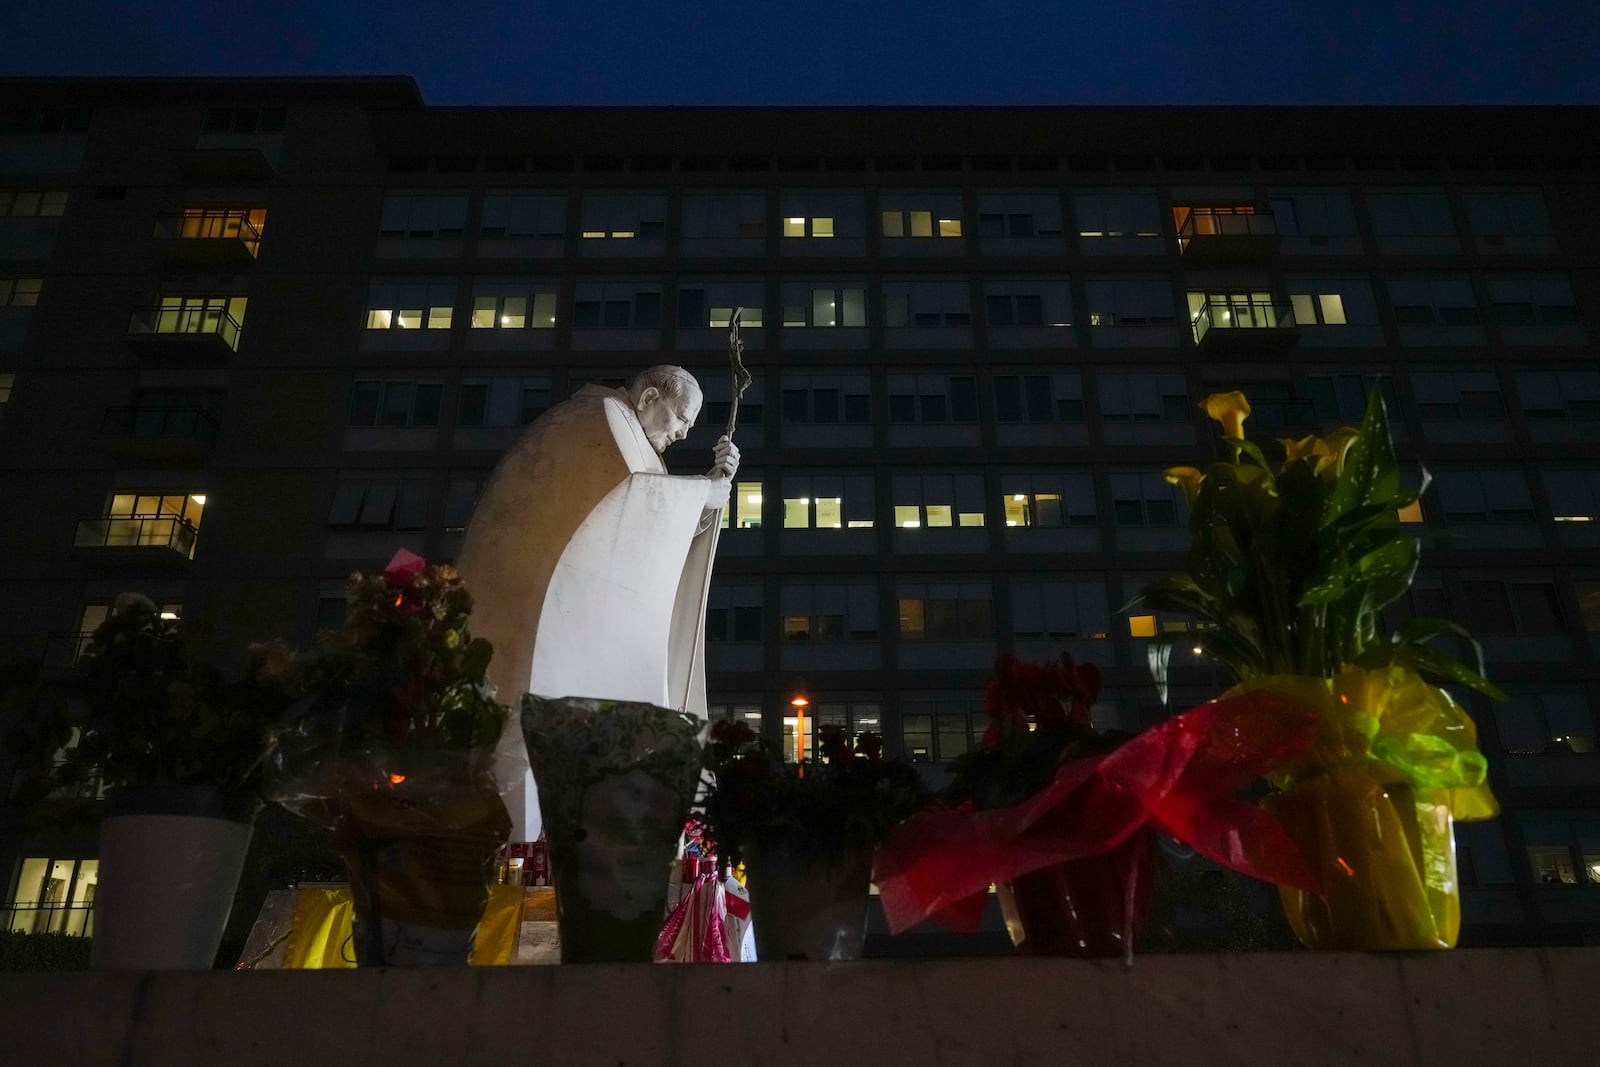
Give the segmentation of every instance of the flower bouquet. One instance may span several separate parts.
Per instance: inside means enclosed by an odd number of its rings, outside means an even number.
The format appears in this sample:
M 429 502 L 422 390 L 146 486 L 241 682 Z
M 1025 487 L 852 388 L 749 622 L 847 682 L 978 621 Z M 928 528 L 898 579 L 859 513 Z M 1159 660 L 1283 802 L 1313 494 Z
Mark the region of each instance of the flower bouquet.
M 742 720 L 723 720 L 712 727 L 708 761 L 713 780 L 695 814 L 702 838 L 714 841 L 723 863 L 745 863 L 749 874 L 757 953 L 761 959 L 856 959 L 861 954 L 874 851 L 892 827 L 925 805 L 927 792 L 914 767 L 882 757 L 882 737 L 867 731 L 852 742 L 843 726 L 823 725 L 816 734 L 820 761 L 788 764 Z
M 484 677 L 493 649 L 467 629 L 472 599 L 453 570 L 400 550 L 380 575 L 353 574 L 348 582 L 346 616 L 341 631 L 320 635 L 316 648 L 293 663 L 303 693 L 278 736 L 276 800 L 333 830 L 334 847 L 349 869 L 354 906 L 356 956 L 362 965 L 465 963 L 488 898 L 495 857 L 510 832 L 511 822 L 500 798 L 508 784 L 495 779 L 493 752 L 508 711 L 495 698 Z
M 1167 480 L 1182 486 L 1190 501 L 1192 541 L 1186 571 L 1147 585 L 1129 605 L 1186 615 L 1200 626 L 1180 637 L 1234 675 L 1236 693 L 1276 692 L 1318 709 L 1316 744 L 1269 778 L 1277 790 L 1263 802 L 1297 841 L 1319 878 L 1321 894 L 1286 888 L 1281 895 L 1295 933 L 1310 947 L 1392 949 L 1449 948 L 1460 927 L 1452 821 L 1491 817 L 1496 812 L 1472 720 L 1439 684 L 1455 684 L 1500 700 L 1504 695 L 1484 678 L 1478 646 L 1465 629 L 1447 618 L 1415 617 L 1391 634 L 1380 612 L 1407 591 L 1419 561 L 1420 542 L 1405 532 L 1399 516 L 1427 489 L 1426 471 L 1416 492 L 1404 490 L 1380 393 L 1372 391 L 1360 429 L 1340 428 L 1325 436 L 1279 441 L 1285 458 L 1275 464 L 1242 433 L 1250 405 L 1237 391 L 1206 398 L 1206 413 L 1222 425 L 1218 460 L 1204 471 L 1183 466 L 1166 471 Z M 1162 689 L 1174 636 L 1152 640 L 1151 670 Z M 1471 667 L 1428 643 L 1440 637 L 1457 638 L 1473 651 Z
M 1164 831 L 1221 864 L 1268 881 L 1314 891 L 1316 882 L 1274 818 L 1232 795 L 1254 779 L 1306 751 L 1317 723 L 1313 711 L 1271 693 L 1253 693 L 1204 704 L 1135 736 L 1095 731 L 1089 715 L 1100 685 L 1099 669 L 1063 654 L 1058 662 L 1034 665 L 999 656 L 984 702 L 991 721 L 979 749 L 954 763 L 955 779 L 937 806 L 897 827 L 879 853 L 876 878 L 890 931 L 895 934 L 932 915 L 958 930 L 975 928 L 990 884 L 995 884 L 1013 942 L 1026 953 L 1130 957 L 1145 923 L 1154 861 L 1152 831 Z

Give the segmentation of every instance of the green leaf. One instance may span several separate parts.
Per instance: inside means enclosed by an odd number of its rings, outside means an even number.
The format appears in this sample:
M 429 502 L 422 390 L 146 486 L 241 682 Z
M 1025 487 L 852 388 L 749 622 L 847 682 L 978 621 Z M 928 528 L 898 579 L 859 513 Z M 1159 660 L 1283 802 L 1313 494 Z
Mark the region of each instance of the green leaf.
M 1346 454 L 1344 467 L 1323 512 L 1323 525 L 1328 525 L 1354 508 L 1393 498 L 1398 490 L 1399 480 L 1398 462 L 1391 440 L 1381 390 L 1375 385 L 1369 393 L 1365 414 L 1356 438 Z

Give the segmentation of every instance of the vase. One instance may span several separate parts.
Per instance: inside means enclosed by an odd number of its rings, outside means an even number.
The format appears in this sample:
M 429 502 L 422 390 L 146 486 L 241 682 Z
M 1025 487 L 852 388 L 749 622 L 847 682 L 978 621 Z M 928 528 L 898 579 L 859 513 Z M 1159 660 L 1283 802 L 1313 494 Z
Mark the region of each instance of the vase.
M 873 856 L 870 850 L 856 850 L 841 856 L 811 857 L 800 848 L 779 846 L 753 850 L 748 859 L 752 917 L 758 959 L 764 961 L 805 960 L 845 961 L 860 959 L 864 940 Z
M 481 753 L 442 751 L 395 757 L 382 763 L 388 774 L 355 773 L 338 790 L 338 812 L 334 822 L 334 847 L 349 871 L 353 906 L 352 935 L 354 957 L 359 966 L 467 965 L 488 900 L 497 856 L 510 832 L 511 822 Z
M 1460 907 L 1451 808 L 1431 791 L 1416 789 L 1404 782 L 1389 781 L 1373 766 L 1356 763 L 1299 779 L 1286 789 L 1265 798 L 1262 803 L 1296 843 L 1323 889 L 1320 895 L 1286 887 L 1278 888 L 1285 915 L 1296 934 L 1308 948 L 1355 950 L 1420 950 L 1453 948 L 1460 929 Z
M 568 697 L 548 699 L 528 694 L 522 702 L 522 721 L 544 820 L 556 905 L 562 962 L 650 962 L 666 911 L 667 890 L 675 872 L 679 842 L 703 767 L 703 725 L 698 719 L 645 703 Z
M 96 969 L 210 969 L 214 964 L 241 875 L 259 802 L 253 797 L 202 785 L 117 788 L 108 795 L 100 835 L 91 962 Z
M 1009 934 L 1016 948 L 1025 954 L 1088 957 L 1131 957 L 1147 926 L 1156 860 L 1154 835 L 1142 826 L 1105 853 L 1050 865 L 996 886 L 997 894 Z

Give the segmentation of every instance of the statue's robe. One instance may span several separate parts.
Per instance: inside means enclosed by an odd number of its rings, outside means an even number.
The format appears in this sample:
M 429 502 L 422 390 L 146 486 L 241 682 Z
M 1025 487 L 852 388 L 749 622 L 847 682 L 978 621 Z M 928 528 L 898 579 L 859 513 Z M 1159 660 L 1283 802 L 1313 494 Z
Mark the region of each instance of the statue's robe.
M 707 584 L 718 533 L 719 512 L 705 510 L 707 478 L 669 475 L 646 436 L 625 391 L 590 386 L 537 419 L 503 457 L 480 495 L 456 564 L 474 600 L 471 628 L 495 646 L 488 674 L 501 699 L 516 708 L 524 691 L 552 697 L 577 696 L 645 701 L 706 717 L 702 632 Z M 538 806 L 517 715 L 513 716 L 501 745 L 501 759 L 523 767 L 523 787 L 506 798 L 518 835 L 527 840 L 539 834 Z

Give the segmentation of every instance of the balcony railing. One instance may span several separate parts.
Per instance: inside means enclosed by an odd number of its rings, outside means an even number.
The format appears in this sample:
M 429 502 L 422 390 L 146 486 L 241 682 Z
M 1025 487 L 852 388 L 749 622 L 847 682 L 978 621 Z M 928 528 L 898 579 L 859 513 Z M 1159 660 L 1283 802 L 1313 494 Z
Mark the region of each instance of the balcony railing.
M 206 266 L 248 265 L 258 254 L 262 231 L 250 218 L 251 212 L 232 210 L 190 212 L 156 218 L 153 237 L 162 242 L 163 255 L 174 261 Z
M 135 309 L 131 318 L 128 331 L 130 335 L 146 337 L 215 337 L 232 350 L 237 351 L 241 329 L 241 325 L 222 308 L 204 307 L 159 306 Z
M 0 904 L 0 929 L 28 933 L 64 933 L 77 936 L 92 936 L 94 929 L 94 903 L 76 905 L 41 903 Z
M 41 665 L 48 668 L 70 667 L 76 663 L 90 643 L 94 633 L 90 632 L 58 632 L 48 634 L 45 639 Z
M 108 436 L 147 439 L 194 441 L 208 445 L 214 442 L 217 432 L 217 422 L 203 408 L 191 405 L 156 407 L 142 406 L 114 407 L 107 410 L 101 424 L 101 435 Z
M 197 528 L 183 519 L 170 516 L 96 516 L 78 520 L 73 544 L 75 548 L 94 549 L 167 548 L 186 558 L 192 558 L 197 540 Z
M 1177 231 L 1179 252 L 1187 257 L 1218 261 L 1247 261 L 1270 257 L 1277 247 L 1278 235 L 1275 218 L 1268 212 L 1254 213 L 1229 209 L 1195 207 L 1187 209 L 1187 214 Z
M 1272 332 L 1295 331 L 1297 326 L 1292 304 L 1287 302 L 1263 302 L 1232 300 L 1228 301 L 1211 301 L 1203 304 L 1191 322 L 1196 345 L 1202 344 L 1205 338 L 1214 331 L 1257 331 Z

